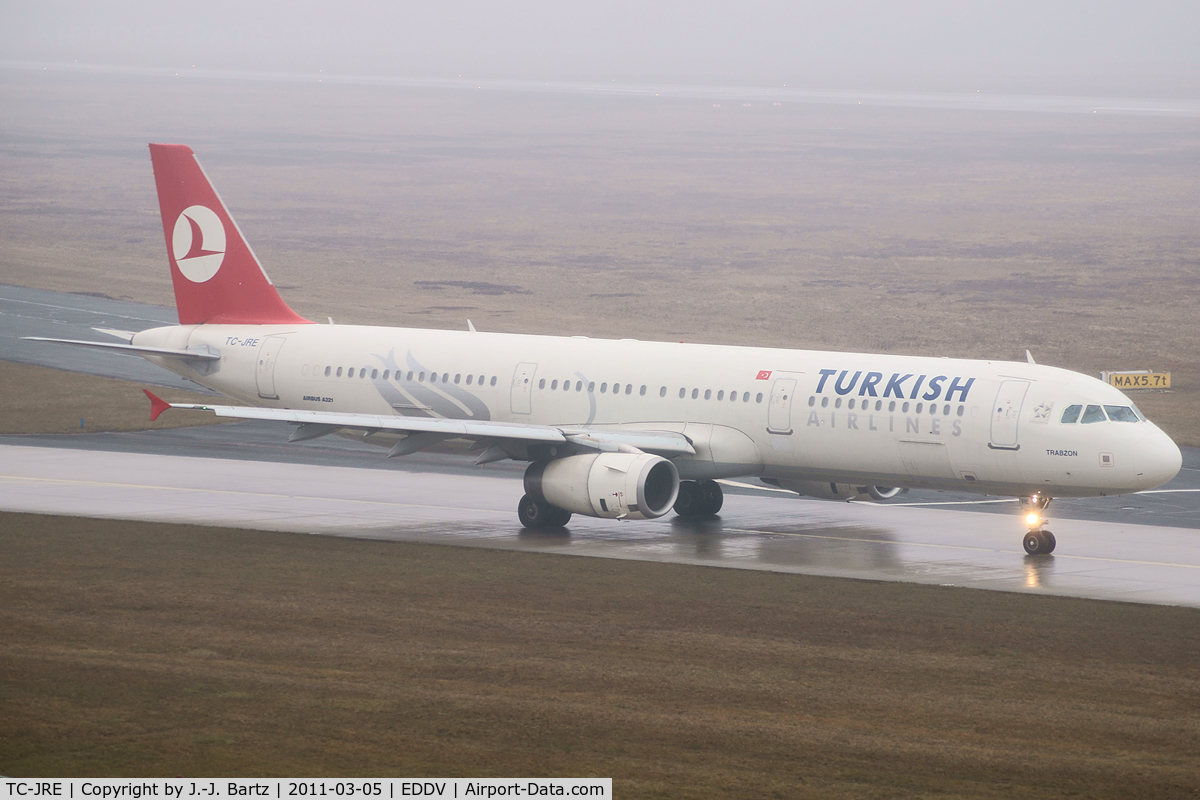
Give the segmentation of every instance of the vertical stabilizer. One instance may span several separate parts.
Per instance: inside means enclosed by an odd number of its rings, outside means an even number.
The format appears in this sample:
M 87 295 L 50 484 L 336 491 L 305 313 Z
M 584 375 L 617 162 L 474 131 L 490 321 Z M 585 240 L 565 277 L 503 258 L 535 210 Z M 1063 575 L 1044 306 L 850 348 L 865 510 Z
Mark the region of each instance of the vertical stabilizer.
M 188 146 L 181 145 L 149 144 L 180 323 L 271 324 L 309 323 L 285 304 Z

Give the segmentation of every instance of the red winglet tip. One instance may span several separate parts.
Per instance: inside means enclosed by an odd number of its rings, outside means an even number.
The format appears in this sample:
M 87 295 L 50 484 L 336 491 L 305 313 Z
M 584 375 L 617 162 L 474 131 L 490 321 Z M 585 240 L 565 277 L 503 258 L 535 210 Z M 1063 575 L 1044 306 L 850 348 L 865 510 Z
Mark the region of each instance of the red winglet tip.
M 171 408 L 171 404 L 157 396 L 148 390 L 142 389 L 151 402 L 151 414 L 150 418 L 153 423 L 163 412 Z

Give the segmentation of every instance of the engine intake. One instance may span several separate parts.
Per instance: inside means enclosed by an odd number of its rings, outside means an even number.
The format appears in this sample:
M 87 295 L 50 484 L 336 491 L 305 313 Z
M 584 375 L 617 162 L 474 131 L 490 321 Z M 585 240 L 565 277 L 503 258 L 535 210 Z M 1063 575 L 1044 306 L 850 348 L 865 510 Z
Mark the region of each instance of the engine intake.
M 680 479 L 675 465 L 669 460 L 652 454 L 602 453 L 571 456 L 551 461 L 531 463 L 525 474 L 524 481 L 526 494 L 563 509 L 588 516 L 609 518 L 652 519 L 666 514 L 672 507 L 678 495 Z

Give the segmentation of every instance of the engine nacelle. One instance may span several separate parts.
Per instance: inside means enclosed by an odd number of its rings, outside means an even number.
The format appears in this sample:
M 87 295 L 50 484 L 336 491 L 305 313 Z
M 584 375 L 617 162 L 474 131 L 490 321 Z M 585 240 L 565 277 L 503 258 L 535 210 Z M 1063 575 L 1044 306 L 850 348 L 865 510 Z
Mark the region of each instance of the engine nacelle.
M 900 487 L 882 487 L 871 485 L 861 486 L 832 482 L 808 481 L 796 481 L 763 479 L 768 483 L 805 496 L 823 499 L 846 501 L 858 499 L 881 502 L 894 498 L 903 491 Z
M 571 456 L 546 462 L 532 463 L 525 473 L 524 483 L 526 494 L 568 511 L 594 517 L 640 519 L 653 519 L 666 514 L 672 507 L 678 495 L 680 479 L 675 464 L 659 456 L 641 453 L 601 453 Z

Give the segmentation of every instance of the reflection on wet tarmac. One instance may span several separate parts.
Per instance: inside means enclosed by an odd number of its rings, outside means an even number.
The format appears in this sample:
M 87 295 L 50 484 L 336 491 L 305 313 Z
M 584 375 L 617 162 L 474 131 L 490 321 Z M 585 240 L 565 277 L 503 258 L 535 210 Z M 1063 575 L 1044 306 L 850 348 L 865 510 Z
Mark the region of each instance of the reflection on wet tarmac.
M 514 512 L 521 488 L 519 477 L 485 472 L 425 473 L 333 466 L 0 444 L 0 509 L 237 527 L 774 571 L 1200 606 L 1200 541 L 1195 530 L 1141 525 L 1133 537 L 1127 523 L 1056 519 L 1057 550 L 1054 556 L 1026 557 L 1021 547 L 1022 526 L 1009 516 L 974 511 L 827 502 L 776 496 L 728 495 L 720 516 L 696 521 L 669 517 L 639 523 L 575 516 L 566 528 L 531 531 L 521 527 Z

